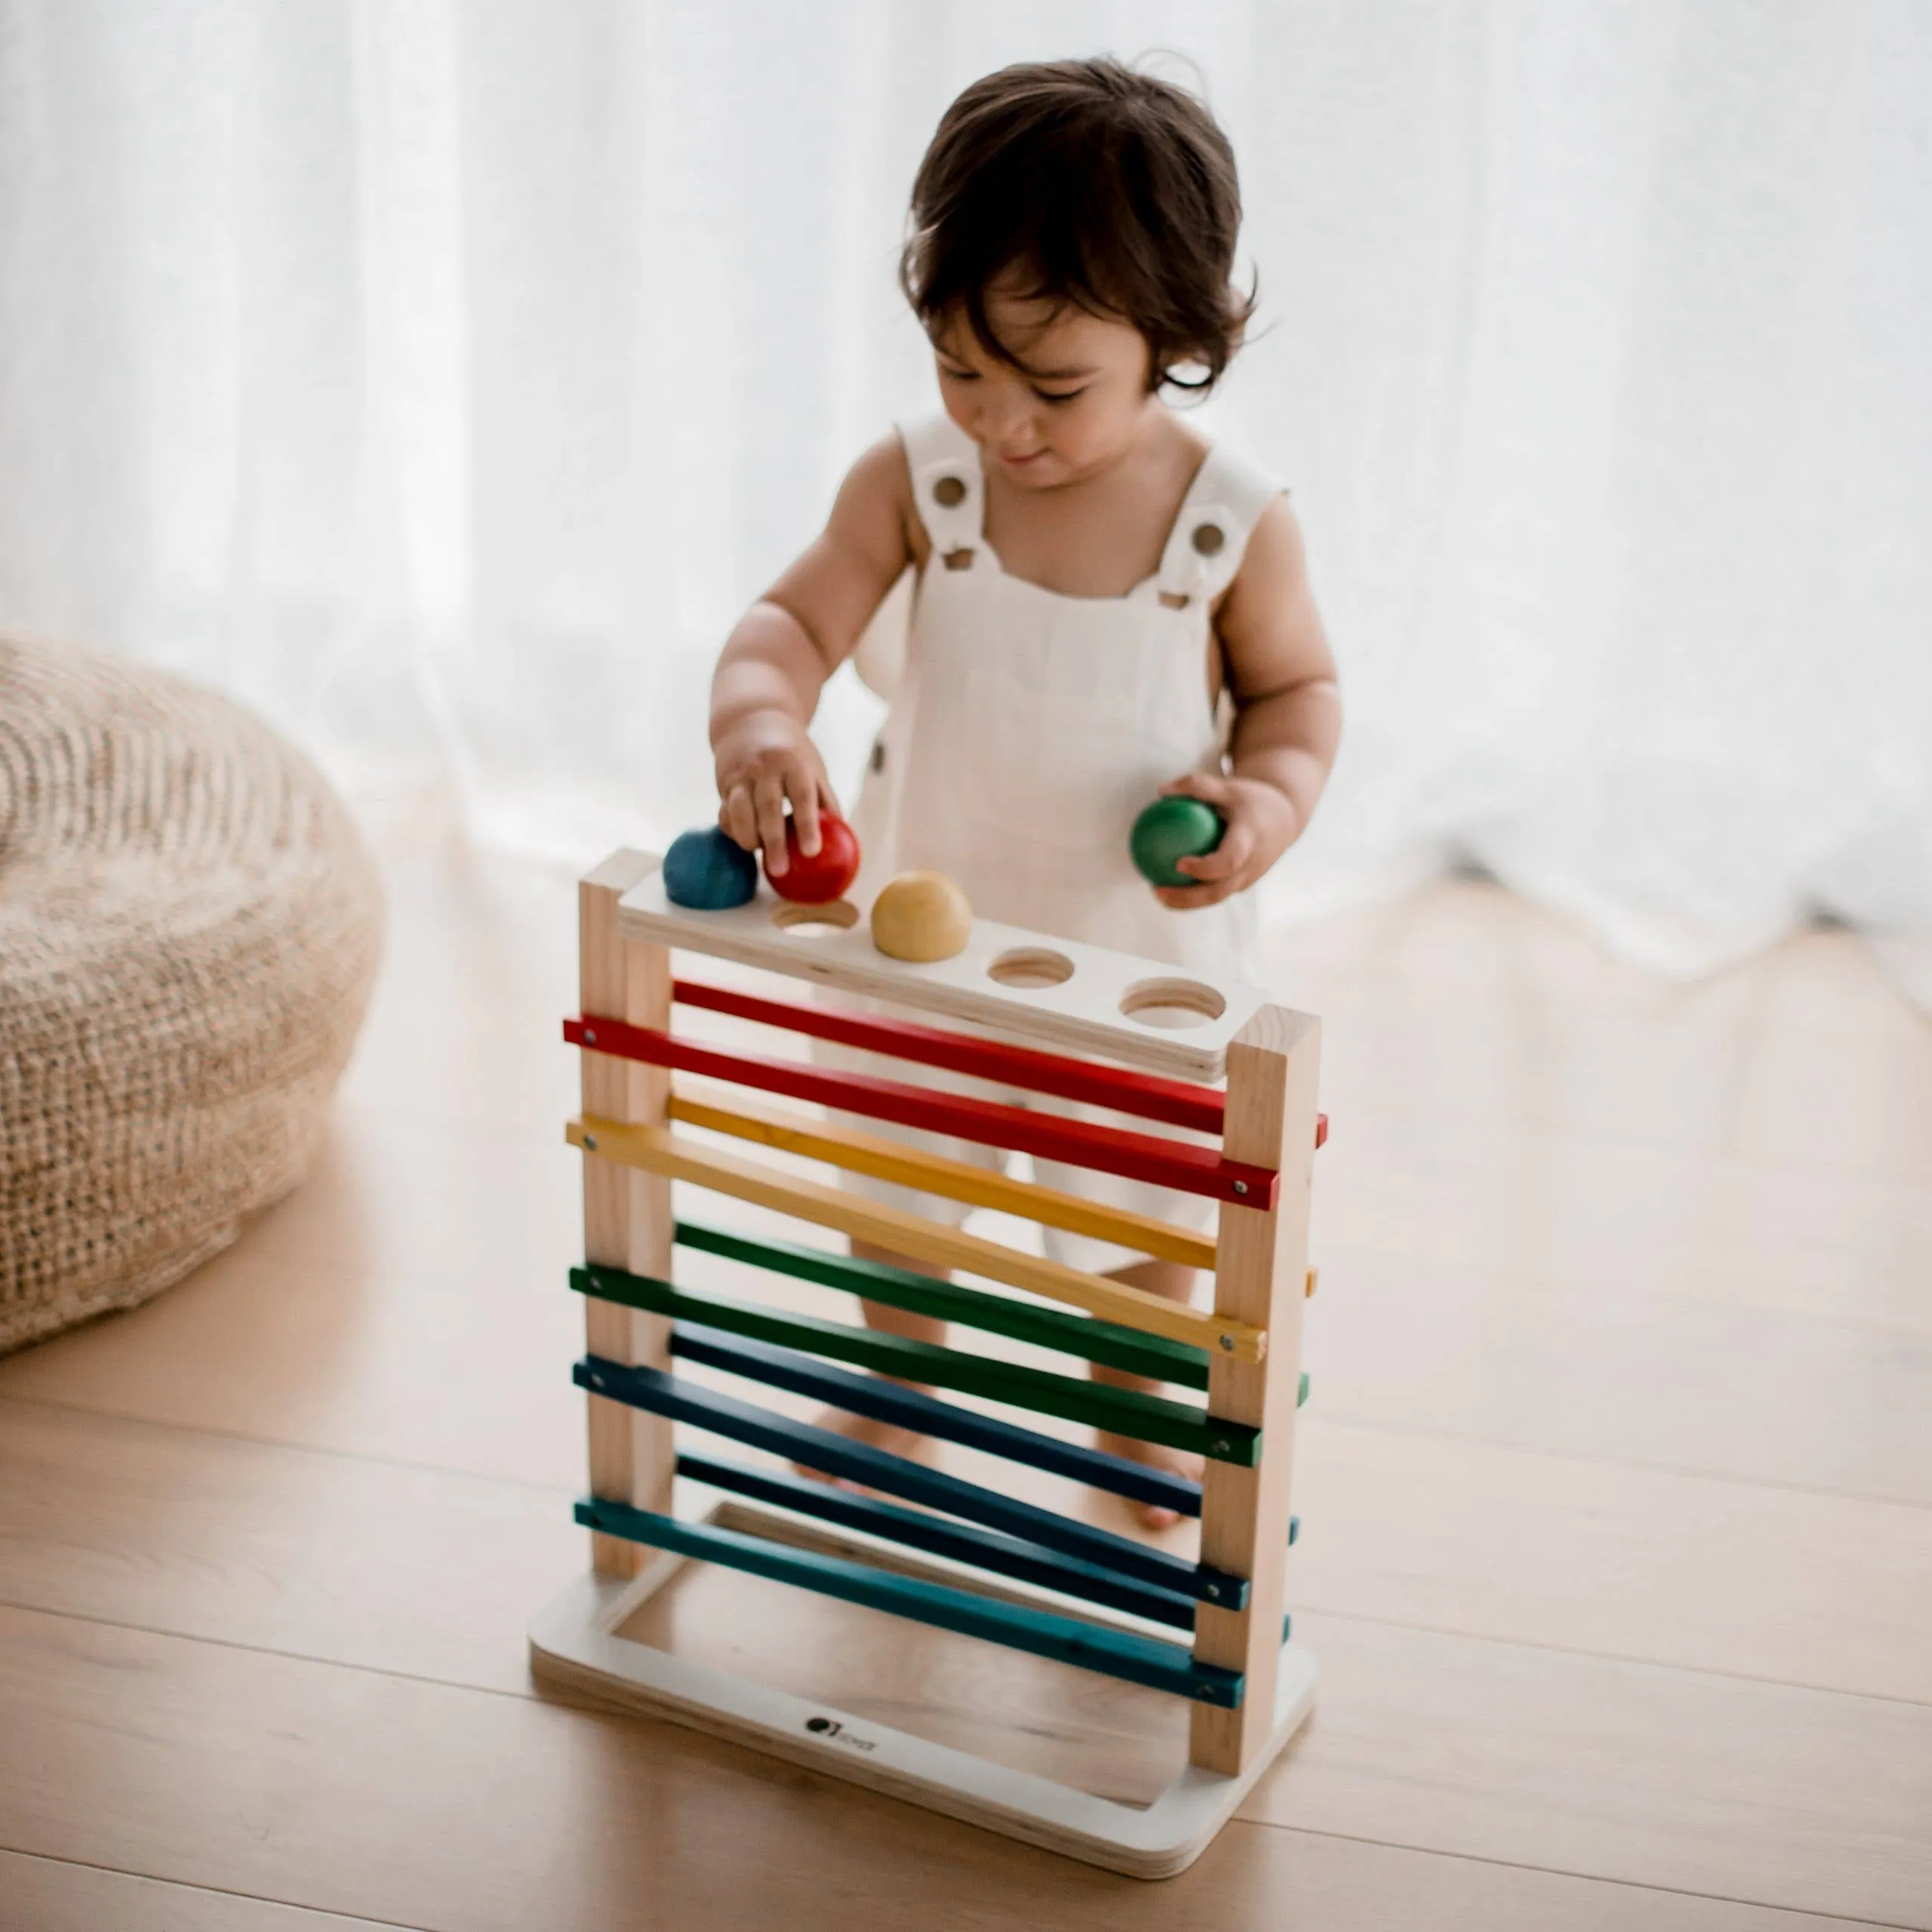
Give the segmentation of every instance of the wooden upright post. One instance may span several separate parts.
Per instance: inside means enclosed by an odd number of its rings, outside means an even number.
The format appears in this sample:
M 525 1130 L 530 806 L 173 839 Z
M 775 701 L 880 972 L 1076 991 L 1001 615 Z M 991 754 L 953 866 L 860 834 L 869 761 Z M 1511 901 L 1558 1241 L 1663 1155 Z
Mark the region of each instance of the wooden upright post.
M 669 950 L 659 944 L 623 940 L 618 929 L 618 900 L 657 863 L 648 854 L 620 849 L 580 881 L 580 1007 L 585 1018 L 611 1017 L 641 1027 L 669 1028 L 672 985 Z M 586 1261 L 668 1280 L 673 1226 L 669 1180 L 586 1151 L 583 1171 L 584 1257 Z M 671 1423 L 596 1395 L 588 1397 L 589 1490 L 595 1497 L 669 1514 L 673 1457 Z M 660 1128 L 669 1123 L 669 1075 L 663 1069 L 586 1050 L 581 1055 L 581 1100 L 585 1115 Z M 666 1318 L 587 1297 L 585 1305 L 588 1352 L 620 1363 L 669 1369 L 669 1323 Z M 592 1567 L 606 1577 L 632 1577 L 642 1567 L 648 1552 L 635 1543 L 592 1532 Z
M 1195 1617 L 1195 1659 L 1244 1672 L 1246 1683 L 1241 1707 L 1231 1712 L 1197 1704 L 1192 1709 L 1190 1758 L 1195 1765 L 1232 1776 L 1247 1770 L 1272 1736 L 1280 1648 L 1316 1114 L 1321 1025 L 1314 1017 L 1273 1006 L 1262 1008 L 1229 1046 L 1224 1149 L 1228 1157 L 1280 1170 L 1278 1201 L 1271 1212 L 1229 1204 L 1220 1208 L 1214 1311 L 1268 1331 L 1263 1360 L 1248 1364 L 1217 1355 L 1211 1359 L 1208 1408 L 1213 1416 L 1262 1428 L 1262 1457 L 1252 1469 L 1210 1461 L 1204 1470 L 1201 1560 L 1252 1580 L 1247 1608 L 1238 1613 L 1203 1604 Z

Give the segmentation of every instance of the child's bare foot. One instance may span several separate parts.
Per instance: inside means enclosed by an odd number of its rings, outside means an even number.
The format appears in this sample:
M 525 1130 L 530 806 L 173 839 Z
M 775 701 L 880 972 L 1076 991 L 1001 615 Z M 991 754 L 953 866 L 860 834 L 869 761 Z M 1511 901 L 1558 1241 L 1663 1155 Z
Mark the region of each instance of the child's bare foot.
M 1164 1472 L 1198 1481 L 1201 1477 L 1202 1460 L 1199 1456 L 1164 1445 L 1107 1432 L 1097 1433 L 1097 1447 L 1106 1453 L 1131 1460 Z M 1143 1527 L 1160 1531 L 1171 1528 L 1181 1520 L 1180 1513 L 1169 1507 L 1146 1501 L 1124 1499 Z
M 814 1420 L 814 1426 L 851 1441 L 900 1456 L 916 1457 L 926 1439 L 916 1431 L 834 1407 L 826 1407 Z M 799 1462 L 792 1465 L 798 1473 L 838 1487 L 855 1488 L 863 1487 L 844 1478 L 837 1478 Z

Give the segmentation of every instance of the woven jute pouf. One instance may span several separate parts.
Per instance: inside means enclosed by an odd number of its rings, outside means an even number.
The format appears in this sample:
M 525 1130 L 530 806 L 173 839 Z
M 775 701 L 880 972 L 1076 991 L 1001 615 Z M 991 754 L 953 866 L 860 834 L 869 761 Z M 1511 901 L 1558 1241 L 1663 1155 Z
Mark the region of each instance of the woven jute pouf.
M 0 639 L 0 1352 L 155 1295 L 234 1240 L 248 1217 L 285 1194 L 300 1180 L 365 1010 L 380 947 L 383 905 L 376 871 L 346 813 L 312 765 L 271 730 L 228 701 L 151 669 L 66 648 L 52 649 Z

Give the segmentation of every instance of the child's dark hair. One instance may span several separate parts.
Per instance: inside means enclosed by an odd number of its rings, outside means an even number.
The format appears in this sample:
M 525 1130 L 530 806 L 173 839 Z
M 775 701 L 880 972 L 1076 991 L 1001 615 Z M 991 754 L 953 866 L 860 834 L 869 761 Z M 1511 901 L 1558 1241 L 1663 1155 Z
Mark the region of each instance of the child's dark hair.
M 912 192 L 912 234 L 901 257 L 901 285 L 929 331 L 958 309 L 986 351 L 1011 364 L 1014 358 L 989 328 L 985 306 L 987 286 L 1008 269 L 1019 272 L 1026 294 L 1126 320 L 1137 328 L 1150 347 L 1152 381 L 1205 391 L 1223 374 L 1255 306 L 1231 281 L 1241 208 L 1235 165 L 1228 140 L 1204 104 L 1187 92 L 1107 59 L 1012 65 L 972 84 L 948 108 L 922 162 Z M 1189 364 L 1205 371 L 1191 380 L 1174 372 Z

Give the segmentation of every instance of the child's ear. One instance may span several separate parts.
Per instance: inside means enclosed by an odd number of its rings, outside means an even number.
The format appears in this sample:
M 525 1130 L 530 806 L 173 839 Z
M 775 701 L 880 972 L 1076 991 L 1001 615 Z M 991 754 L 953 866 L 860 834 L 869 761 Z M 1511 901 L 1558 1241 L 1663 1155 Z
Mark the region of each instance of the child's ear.
M 1155 391 L 1170 386 L 1183 392 L 1205 389 L 1212 385 L 1211 365 L 1206 353 L 1198 346 L 1171 350 L 1156 359 L 1151 386 Z

